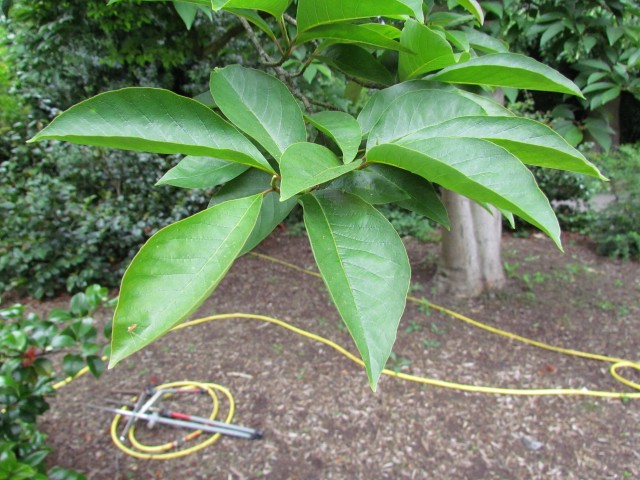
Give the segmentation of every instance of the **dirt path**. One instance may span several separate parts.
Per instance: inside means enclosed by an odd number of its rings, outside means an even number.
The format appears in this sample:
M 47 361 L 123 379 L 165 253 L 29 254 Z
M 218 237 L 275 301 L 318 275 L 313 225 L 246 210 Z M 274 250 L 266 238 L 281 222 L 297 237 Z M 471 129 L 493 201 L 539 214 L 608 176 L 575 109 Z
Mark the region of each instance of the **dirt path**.
M 623 479 L 640 478 L 640 403 L 584 398 L 535 398 L 468 394 L 383 377 L 377 393 L 370 392 L 364 371 L 328 348 L 273 326 L 242 319 L 211 323 L 170 334 L 106 374 L 99 382 L 85 377 L 62 390 L 43 423 L 54 449 L 51 461 L 86 472 L 92 479 L 256 479 Z M 469 302 L 434 296 L 431 291 L 437 247 L 408 242 L 413 268 L 412 294 L 442 304 L 487 323 L 549 343 L 634 359 L 640 359 L 640 265 L 597 258 L 579 238 L 565 237 L 566 254 L 558 253 L 548 240 L 534 236 L 525 240 L 505 237 L 503 255 L 511 276 L 507 289 Z M 619 390 L 619 386 L 606 374 L 608 365 L 554 354 L 479 331 L 442 314 L 409 304 L 402 320 L 391 368 L 436 378 L 475 384 L 528 388 L 562 387 Z M 87 405 L 114 396 L 113 389 L 138 389 L 155 376 L 162 382 L 186 379 L 219 382 L 232 390 L 238 404 L 235 422 L 265 430 L 265 439 L 253 442 L 225 439 L 199 453 L 177 460 L 162 462 L 133 459 L 116 451 L 108 435 L 109 417 L 90 410 Z M 242 312 L 272 315 L 332 339 L 354 351 L 351 342 L 319 280 L 248 255 L 240 260 L 199 314 Z M 280 235 L 269 239 L 260 251 L 306 267 L 314 264 L 306 239 Z M 140 437 L 151 438 L 162 431 L 142 431 Z

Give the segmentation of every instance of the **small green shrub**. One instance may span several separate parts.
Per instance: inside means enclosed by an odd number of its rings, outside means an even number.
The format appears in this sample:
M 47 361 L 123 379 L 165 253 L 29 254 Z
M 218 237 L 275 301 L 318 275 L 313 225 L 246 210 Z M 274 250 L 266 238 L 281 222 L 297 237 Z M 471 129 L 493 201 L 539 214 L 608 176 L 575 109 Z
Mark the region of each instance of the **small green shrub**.
M 615 196 L 615 201 L 605 209 L 598 213 L 590 229 L 590 233 L 597 245 L 597 250 L 600 254 L 613 257 L 630 258 L 640 259 L 640 144 L 621 146 L 618 151 L 608 154 L 601 154 L 592 159 L 603 169 L 603 173 L 610 178 L 610 190 Z
M 0 310 L 0 411 L 0 465 L 0 479 L 46 479 L 44 461 L 50 449 L 46 444 L 46 435 L 37 429 L 37 418 L 49 409 L 46 399 L 54 395 L 53 382 L 64 377 L 74 375 L 86 365 L 97 378 L 105 368 L 100 356 L 102 347 L 97 340 L 97 330 L 90 315 L 98 308 L 107 304 L 107 289 L 94 285 L 74 296 L 71 300 L 69 309 L 56 309 L 49 312 L 46 319 L 27 311 L 23 305 L 18 304 Z M 48 478 L 65 479 L 82 479 L 86 477 L 71 471 L 55 467 L 48 472 Z M 63 355 L 60 361 L 51 361 L 54 355 Z
M 35 297 L 51 296 L 65 289 L 70 292 L 85 288 L 93 282 L 111 287 L 116 286 L 124 268 L 139 246 L 162 226 L 187 216 L 205 207 L 209 198 L 208 191 L 179 190 L 168 187 L 153 187 L 153 179 L 159 179 L 175 159 L 156 155 L 86 149 L 82 147 L 53 143 L 42 147 L 16 146 L 11 159 L 0 164 L 0 223 L 4 226 L 0 231 L 0 291 L 17 290 Z

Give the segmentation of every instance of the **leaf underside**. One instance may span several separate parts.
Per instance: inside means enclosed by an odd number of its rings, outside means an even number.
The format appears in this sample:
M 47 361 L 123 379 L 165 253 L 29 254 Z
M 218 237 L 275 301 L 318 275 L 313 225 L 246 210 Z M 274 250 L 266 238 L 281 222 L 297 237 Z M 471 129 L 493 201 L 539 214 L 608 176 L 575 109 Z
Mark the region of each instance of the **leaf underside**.
M 375 391 L 378 379 L 391 352 L 400 319 L 404 311 L 410 276 L 410 266 L 404 245 L 391 225 L 376 209 L 356 196 L 333 190 L 325 190 L 303 196 L 301 202 L 304 208 L 304 221 L 315 258 L 330 295 L 347 327 L 364 361 L 371 387 Z
M 162 229 L 149 239 L 134 258 L 123 277 L 120 294 L 113 321 L 110 367 L 160 337 L 191 314 L 212 292 L 224 276 L 244 246 L 256 223 L 262 202 L 262 195 L 222 203 Z

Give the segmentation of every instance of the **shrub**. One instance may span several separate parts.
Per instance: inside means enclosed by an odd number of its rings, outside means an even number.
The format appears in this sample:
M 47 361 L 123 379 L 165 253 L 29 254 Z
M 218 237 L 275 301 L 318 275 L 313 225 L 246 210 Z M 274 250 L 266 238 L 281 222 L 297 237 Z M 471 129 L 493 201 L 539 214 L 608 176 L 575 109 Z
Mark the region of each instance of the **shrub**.
M 0 417 L 0 478 L 15 479 L 46 479 L 44 461 L 50 449 L 46 444 L 46 435 L 37 429 L 37 418 L 49 409 L 46 399 L 54 395 L 53 382 L 62 377 L 74 375 L 86 365 L 97 378 L 105 368 L 100 356 L 101 347 L 97 342 L 97 330 L 90 315 L 98 308 L 107 304 L 107 289 L 94 285 L 73 297 L 68 310 L 56 309 L 49 312 L 46 320 L 33 313 L 28 313 L 23 305 L 18 304 L 0 310 L 0 409 L 3 413 Z M 81 479 L 85 477 L 74 472 L 54 467 L 48 473 L 49 478 L 64 479 Z M 50 361 L 51 356 L 64 353 L 60 361 Z
M 155 155 L 105 151 L 53 143 L 39 148 L 23 146 L 15 148 L 12 160 L 0 164 L 3 182 L 0 186 L 0 218 L 3 228 L 0 232 L 0 291 L 17 290 L 37 298 L 53 295 L 61 290 L 77 291 L 96 281 L 110 287 L 115 286 L 124 268 L 139 246 L 162 226 L 187 216 L 205 207 L 209 196 L 202 190 L 176 190 L 169 187 L 155 187 L 148 179 L 158 179 L 174 159 Z
M 591 228 L 590 232 L 597 245 L 597 250 L 600 254 L 613 257 L 630 258 L 640 258 L 640 144 L 621 146 L 617 152 L 596 156 L 593 161 L 601 166 L 605 174 L 611 179 L 610 190 L 615 196 L 615 201 L 605 209 L 599 212 Z
M 200 210 L 208 200 L 206 191 L 187 191 L 151 185 L 177 160 L 171 157 L 91 149 L 54 143 L 41 146 L 25 145 L 26 140 L 57 114 L 74 103 L 105 90 L 133 84 L 168 88 L 191 95 L 205 91 L 211 68 L 224 52 L 211 39 L 220 37 L 229 27 L 229 20 L 216 17 L 212 23 L 202 15 L 197 18 L 198 28 L 187 31 L 171 5 L 155 5 L 139 2 L 114 9 L 101 0 L 28 1 L 14 0 L 7 18 L 0 19 L 0 220 L 0 293 L 13 289 L 36 297 L 51 296 L 65 289 L 71 293 L 97 282 L 110 287 L 116 285 L 124 267 L 141 244 L 160 227 Z M 5 104 L 5 97 L 15 99 Z

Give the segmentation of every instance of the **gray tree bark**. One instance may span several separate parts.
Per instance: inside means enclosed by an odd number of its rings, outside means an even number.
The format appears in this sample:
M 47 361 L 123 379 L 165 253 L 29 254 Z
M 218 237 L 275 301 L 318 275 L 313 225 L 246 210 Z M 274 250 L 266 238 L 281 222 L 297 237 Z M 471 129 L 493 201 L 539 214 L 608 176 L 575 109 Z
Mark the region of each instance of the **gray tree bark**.
M 442 197 L 443 202 L 448 211 L 451 223 L 451 230 L 443 233 L 440 261 L 436 278 L 436 283 L 439 290 L 456 296 L 471 297 L 476 296 L 488 289 L 499 289 L 505 285 L 505 276 L 501 258 L 501 244 L 502 222 L 501 214 L 491 206 L 491 213 L 476 203 L 453 192 L 444 190 Z M 498 88 L 494 93 L 493 99 L 504 104 L 504 93 Z
M 449 213 L 452 229 L 443 233 L 440 262 L 436 279 L 439 290 L 459 296 L 469 297 L 478 295 L 488 289 L 501 288 L 505 282 L 505 277 L 501 259 L 501 235 L 502 229 L 501 214 L 491 206 L 492 214 L 468 199 L 450 191 L 443 191 L 443 201 Z

